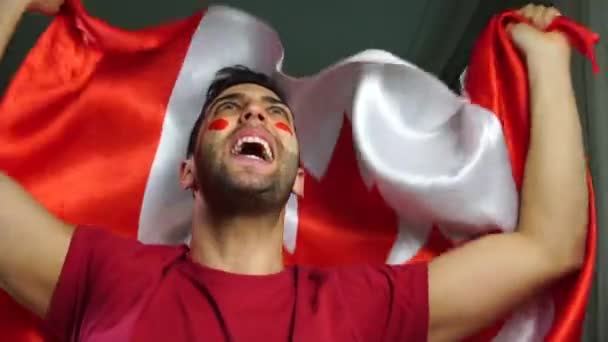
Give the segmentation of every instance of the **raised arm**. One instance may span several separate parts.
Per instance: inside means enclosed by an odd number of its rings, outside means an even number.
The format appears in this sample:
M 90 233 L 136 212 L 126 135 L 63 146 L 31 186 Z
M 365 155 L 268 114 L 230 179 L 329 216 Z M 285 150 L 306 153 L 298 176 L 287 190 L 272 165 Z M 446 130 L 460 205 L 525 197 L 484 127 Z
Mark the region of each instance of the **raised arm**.
M 535 25 L 518 24 L 509 28 L 512 38 L 525 57 L 528 69 L 531 98 L 531 137 L 525 172 L 518 229 L 515 233 L 491 235 L 467 244 L 434 260 L 429 267 L 430 325 L 429 335 L 430 341 L 457 341 L 492 323 L 553 281 L 579 268 L 584 258 L 585 241 L 588 218 L 588 198 L 583 141 L 570 75 L 570 45 L 562 33 L 548 33 L 542 32 L 559 13 L 556 9 L 528 5 L 520 12 Z
M 46 313 L 65 258 L 73 231 L 73 227 L 60 221 L 50 214 L 0 169 L 0 286 L 11 294 L 15 299 L 42 317 Z M 29 0 L 1 0 L 0 5 L 0 56 L 2 56 L 20 18 L 27 7 L 53 13 L 59 6 L 61 1 L 39 1 L 30 5 Z

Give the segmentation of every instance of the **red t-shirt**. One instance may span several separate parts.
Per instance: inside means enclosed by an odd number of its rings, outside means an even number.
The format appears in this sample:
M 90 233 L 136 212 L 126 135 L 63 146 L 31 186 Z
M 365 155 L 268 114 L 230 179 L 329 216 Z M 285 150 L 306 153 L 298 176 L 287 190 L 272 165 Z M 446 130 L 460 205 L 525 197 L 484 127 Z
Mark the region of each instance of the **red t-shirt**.
M 151 246 L 114 235 L 102 229 L 79 227 L 74 234 L 60 278 L 52 299 L 46 322 L 50 329 L 65 341 L 103 342 L 140 341 L 152 342 L 239 341 L 296 341 L 311 342 L 334 341 L 426 341 L 428 326 L 428 280 L 426 263 L 403 266 L 359 266 L 335 268 L 289 267 L 277 274 L 262 276 L 237 275 L 205 267 L 192 261 L 187 247 Z

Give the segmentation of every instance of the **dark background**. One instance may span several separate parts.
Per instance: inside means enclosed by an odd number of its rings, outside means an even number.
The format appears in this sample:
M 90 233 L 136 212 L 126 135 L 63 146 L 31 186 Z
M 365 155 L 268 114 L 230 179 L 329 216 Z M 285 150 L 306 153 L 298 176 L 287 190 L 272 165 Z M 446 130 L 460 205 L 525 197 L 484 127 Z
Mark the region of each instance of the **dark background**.
M 241 8 L 268 21 L 280 34 L 286 50 L 285 70 L 294 75 L 303 75 L 315 72 L 344 57 L 369 48 L 385 49 L 434 73 L 452 86 L 466 64 L 469 51 L 475 38 L 493 14 L 505 9 L 519 6 L 525 2 L 520 0 L 418 0 L 379 0 L 375 1 L 329 0 L 286 1 L 272 0 L 230 0 L 226 1 L 180 0 L 169 1 L 163 0 L 85 0 L 85 5 L 92 14 L 114 25 L 129 29 L 137 29 L 188 16 L 207 5 L 220 3 Z M 25 54 L 48 24 L 50 19 L 40 15 L 27 15 L 22 21 L 0 67 L 0 91 L 4 88 Z

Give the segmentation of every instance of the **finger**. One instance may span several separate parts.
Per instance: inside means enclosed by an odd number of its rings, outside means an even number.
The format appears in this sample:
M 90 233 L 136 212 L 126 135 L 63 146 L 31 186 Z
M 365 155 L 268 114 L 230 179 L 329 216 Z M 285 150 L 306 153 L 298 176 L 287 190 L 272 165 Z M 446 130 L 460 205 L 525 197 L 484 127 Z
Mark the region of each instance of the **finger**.
M 519 14 L 528 19 L 530 19 L 535 7 L 535 5 L 531 4 L 529 4 L 523 7 L 519 10 L 518 11 Z
M 560 11 L 553 7 L 551 7 L 546 10 L 543 16 L 543 29 L 546 29 L 557 17 L 561 16 L 561 15 Z
M 56 4 L 48 4 L 45 3 L 41 4 L 33 4 L 29 6 L 28 5 L 28 10 L 34 12 L 43 14 L 48 15 L 52 15 L 58 13 L 60 9 L 60 6 Z
M 533 30 L 535 30 L 532 25 L 522 22 L 520 23 L 514 23 L 510 24 L 510 28 L 508 25 L 507 27 L 512 33 L 528 31 Z
M 532 15 L 530 19 L 533 25 L 534 26 L 539 29 L 543 29 L 544 18 L 545 8 L 544 6 L 537 6 L 537 7 Z

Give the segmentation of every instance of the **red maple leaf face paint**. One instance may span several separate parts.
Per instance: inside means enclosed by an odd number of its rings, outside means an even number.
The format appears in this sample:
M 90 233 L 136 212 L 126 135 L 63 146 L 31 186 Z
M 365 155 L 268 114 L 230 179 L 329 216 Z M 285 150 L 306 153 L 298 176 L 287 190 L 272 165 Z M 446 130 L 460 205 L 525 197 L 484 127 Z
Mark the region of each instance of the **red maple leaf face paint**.
M 208 127 L 208 130 L 221 131 L 227 128 L 229 124 L 229 123 L 227 120 L 223 119 L 219 118 L 221 119 L 217 119 L 211 122 Z
M 275 124 L 275 127 L 288 133 L 291 135 L 293 135 L 293 133 L 289 126 L 286 124 L 282 122 L 279 122 Z

